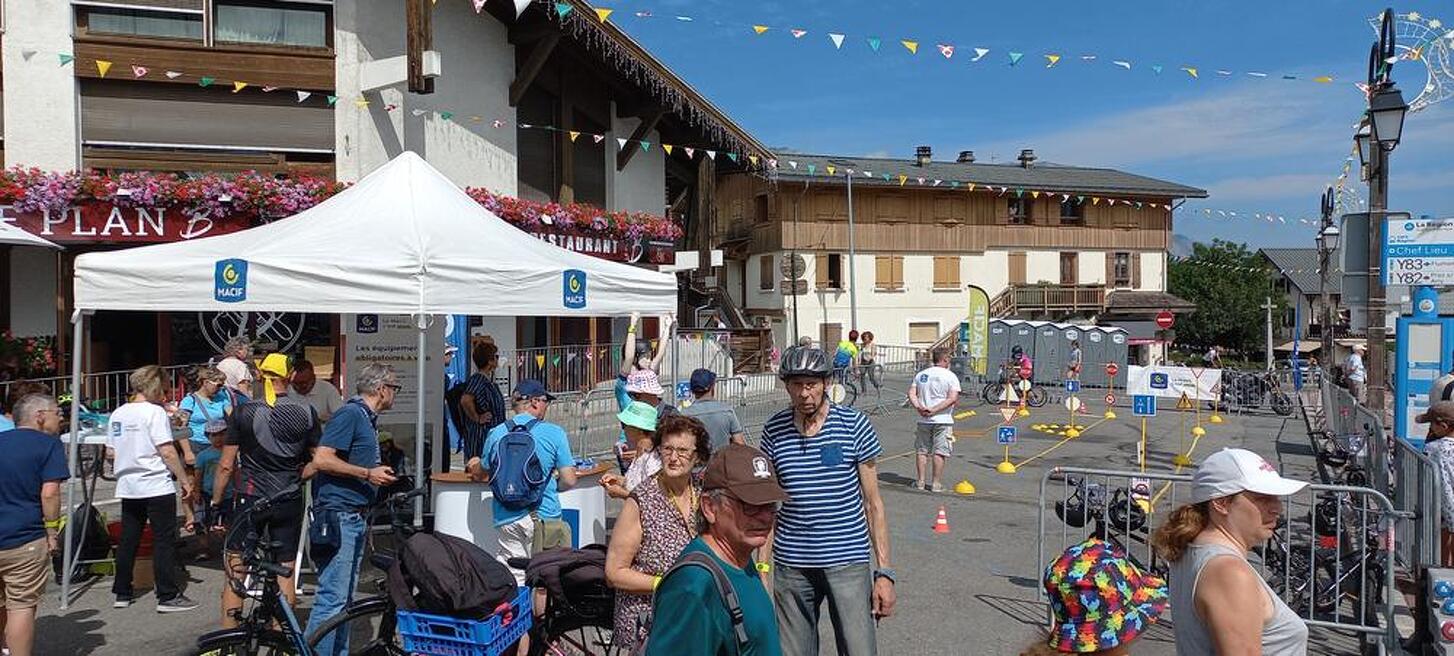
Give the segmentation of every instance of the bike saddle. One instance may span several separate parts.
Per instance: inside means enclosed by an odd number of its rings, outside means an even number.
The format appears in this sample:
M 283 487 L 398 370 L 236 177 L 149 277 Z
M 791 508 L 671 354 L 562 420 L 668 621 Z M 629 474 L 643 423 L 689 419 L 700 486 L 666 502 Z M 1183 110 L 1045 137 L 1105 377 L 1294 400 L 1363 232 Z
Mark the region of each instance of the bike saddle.
M 1075 528 L 1083 528 L 1086 524 L 1088 515 L 1086 507 L 1078 498 L 1072 497 L 1071 499 L 1055 502 L 1055 514 L 1066 524 Z
M 529 557 L 512 557 L 507 559 L 507 565 L 513 569 L 523 570 L 527 569 L 531 560 Z
M 1111 527 L 1129 532 L 1140 531 L 1146 524 L 1146 513 L 1139 503 L 1134 503 L 1126 496 L 1122 490 L 1118 490 L 1113 500 L 1107 507 L 1107 519 Z

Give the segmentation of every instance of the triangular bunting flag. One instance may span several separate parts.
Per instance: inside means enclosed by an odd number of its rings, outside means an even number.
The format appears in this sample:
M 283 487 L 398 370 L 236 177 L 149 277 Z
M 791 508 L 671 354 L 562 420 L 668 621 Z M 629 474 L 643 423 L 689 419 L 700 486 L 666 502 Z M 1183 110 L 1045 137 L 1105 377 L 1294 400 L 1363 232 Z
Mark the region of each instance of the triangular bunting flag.
M 1062 196 L 1062 202 L 1068 202 L 1069 200 L 1069 194 L 1061 194 Z
M 370 101 L 365 98 L 360 97 L 354 101 L 355 105 L 360 108 L 365 108 L 370 105 Z
M 938 44 L 937 46 L 942 56 L 948 59 L 952 58 L 955 50 L 955 46 L 947 44 Z
M 871 48 L 875 52 L 879 52 L 881 44 L 881 39 L 877 37 L 868 37 L 867 41 Z
M 753 25 L 752 27 L 755 33 L 759 35 L 763 34 L 770 29 L 768 26 L 760 25 Z
M 593 134 L 593 143 L 601 143 L 605 139 L 605 135 L 599 134 Z
M 667 155 L 671 155 L 673 151 L 674 146 L 670 144 L 662 144 L 663 149 Z
M 326 98 L 327 105 L 331 106 L 336 105 L 338 100 L 338 96 L 332 95 L 328 95 Z M 441 115 L 446 121 L 452 114 L 448 112 L 444 112 Z
M 921 177 L 917 177 L 917 182 L 920 186 L 924 185 L 925 181 L 925 178 Z
M 810 176 L 816 173 L 816 165 L 811 163 L 807 165 L 807 169 Z
M 1032 191 L 1032 198 L 1034 199 L 1038 199 L 1039 191 Z
M 59 65 L 64 66 L 74 61 L 74 56 L 69 54 L 58 54 L 59 61 Z
M 1127 70 L 1131 70 L 1132 66 L 1132 62 L 1121 60 L 1114 60 L 1112 63 L 1117 66 L 1121 67 Z
M 738 154 L 733 152 L 728 152 L 730 153 L 725 153 L 726 155 L 732 163 L 738 163 Z
M 907 180 L 907 176 L 902 174 L 901 173 L 898 177 L 900 186 L 901 186 L 905 185 Z
M 174 71 L 166 71 L 165 74 L 169 79 L 175 79 L 184 75 L 182 72 Z
M 270 86 L 261 86 L 261 91 L 265 93 L 270 93 L 277 90 L 280 87 Z
M 1319 76 L 1312 79 L 1312 81 L 1319 83 L 1331 83 L 1334 79 L 1330 76 L 1325 76 Z
M 624 149 L 627 141 L 627 139 L 623 138 L 617 138 L 618 144 L 618 149 Z
M 1194 79 L 1199 79 L 1198 69 L 1194 67 L 1182 67 L 1182 70 L 1186 72 Z
M 1061 56 L 1057 54 L 1048 54 L 1044 56 L 1046 57 L 1048 64 L 1047 62 L 1046 68 L 1051 68 L 1055 66 L 1061 60 Z
M 22 58 L 26 61 L 29 61 L 34 55 L 38 54 L 38 50 L 25 49 L 21 51 Z
M 472 0 L 475 12 L 478 14 L 481 12 L 487 0 Z
M 711 160 L 714 162 L 717 156 L 717 152 L 713 150 L 707 150 L 708 155 Z
M 828 175 L 833 176 L 835 173 L 835 167 L 832 165 L 827 165 L 826 168 Z
M 215 78 L 204 76 L 199 79 L 199 86 L 203 87 L 207 87 L 214 83 Z
M 1162 72 L 1163 68 L 1161 65 L 1153 65 L 1152 68 L 1153 72 L 1159 75 Z
M 846 35 L 834 33 L 829 33 L 828 35 L 831 41 L 834 43 L 835 49 L 841 49 L 843 43 Z
M 971 61 L 977 62 L 987 55 L 990 51 L 989 49 L 980 47 L 974 48 L 975 56 Z
M 1092 204 L 1097 206 L 1101 198 L 1097 197 L 1092 197 Z
M 966 183 L 967 190 L 972 192 L 975 188 L 976 184 L 972 182 L 967 182 L 969 183 Z
M 545 360 L 545 354 L 538 354 L 534 357 L 538 368 L 543 368 Z
M 1013 52 L 1009 52 L 1009 66 L 1015 66 L 1022 58 L 1024 53 Z
M 233 81 L 233 89 L 232 93 L 237 93 L 248 86 L 248 82 L 238 81 Z
M 132 70 L 134 77 L 139 78 L 145 77 L 148 73 L 148 69 L 145 67 L 136 65 L 132 65 Z
M 426 113 L 426 110 L 420 109 L 414 109 L 410 111 L 411 116 L 417 117 L 421 116 Z
M 527 9 L 533 0 L 514 0 L 514 4 L 516 9 L 516 14 L 517 18 Z
M 600 8 L 596 8 L 595 12 L 597 15 L 599 20 L 603 23 L 607 21 L 609 17 L 614 11 L 613 9 Z
M 555 2 L 555 8 L 559 17 L 563 18 L 571 12 L 573 8 L 570 4 L 563 2 Z
M 96 60 L 95 63 L 100 77 L 104 78 L 111 68 L 113 62 L 104 60 Z
M 1077 204 L 1083 204 L 1085 199 L 1085 197 L 1077 194 L 1076 198 Z
M 759 158 L 755 155 L 749 155 L 748 158 L 751 166 L 756 167 L 758 166 Z
M 298 102 L 303 102 L 312 95 L 310 92 L 300 90 L 296 92 L 297 96 Z
M 796 170 L 798 167 L 798 162 L 793 160 L 789 160 L 789 164 L 792 169 Z
M 642 147 L 643 152 L 649 152 L 649 149 L 651 142 L 644 140 L 640 142 L 641 149 Z
M 789 30 L 794 38 L 801 38 L 807 33 L 806 30 L 796 28 Z
M 573 143 L 577 140 L 581 133 L 578 131 L 568 131 L 569 140 Z
M 891 177 L 889 173 L 885 173 L 881 175 L 885 181 L 890 181 Z
M 690 147 L 684 147 L 683 149 L 686 155 L 690 159 L 694 157 L 695 149 Z
M 941 185 L 942 181 L 941 179 L 936 179 L 932 181 L 932 186 L 936 186 L 936 187 Z
M 1018 198 L 1022 197 L 1024 192 L 1022 188 L 1016 188 L 1015 190 L 1015 194 L 1017 198 Z

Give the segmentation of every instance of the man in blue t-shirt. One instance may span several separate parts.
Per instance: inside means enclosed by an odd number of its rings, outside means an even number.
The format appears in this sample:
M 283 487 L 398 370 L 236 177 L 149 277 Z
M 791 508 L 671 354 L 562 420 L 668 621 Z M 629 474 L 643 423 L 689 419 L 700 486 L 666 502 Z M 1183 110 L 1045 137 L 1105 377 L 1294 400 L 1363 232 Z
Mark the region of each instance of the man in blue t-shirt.
M 528 557 L 543 550 L 573 546 L 570 528 L 562 519 L 559 491 L 569 489 L 577 483 L 575 464 L 565 430 L 558 425 L 544 421 L 551 401 L 555 399 L 539 380 L 525 380 L 520 383 L 511 396 L 512 418 L 491 430 L 486 437 L 482 457 L 471 458 L 465 469 L 475 480 L 487 480 L 501 441 L 513 425 L 523 426 L 539 419 L 529 430 L 535 442 L 535 452 L 544 471 L 556 474 L 547 480 L 540 501 L 535 507 L 511 510 L 492 498 L 493 523 L 498 533 L 497 559 L 508 566 L 508 558 Z M 524 585 L 524 571 L 511 568 L 518 585 Z
M 59 440 L 60 414 L 56 401 L 50 396 L 36 394 L 22 397 L 11 410 L 17 428 L 0 433 L 0 480 L 0 611 L 4 617 L 6 645 L 10 654 L 20 656 L 31 655 L 36 613 L 50 570 L 50 556 L 58 550 L 57 534 L 60 522 L 60 484 L 69 477 L 64 450 Z
M 876 654 L 876 622 L 893 614 L 895 595 L 885 510 L 878 488 L 876 461 L 883 449 L 867 417 L 852 408 L 830 404 L 824 392 L 833 368 L 828 355 L 818 348 L 797 346 L 784 352 L 778 374 L 784 382 L 792 405 L 770 418 L 764 427 L 760 448 L 773 464 L 789 497 L 780 510 L 772 544 L 773 593 L 784 656 L 816 656 L 819 652 L 819 608 L 826 597 L 834 611 L 833 627 L 840 655 L 869 656 Z
M 318 571 L 318 587 L 306 634 L 311 635 L 325 622 L 350 602 L 357 581 L 367 533 L 367 508 L 373 502 L 376 489 L 396 482 L 395 471 L 381 463 L 376 424 L 378 414 L 391 408 L 401 387 L 391 365 L 374 363 L 364 367 L 356 377 L 357 396 L 349 400 L 327 423 L 312 463 L 318 472 L 310 532 L 310 551 Z M 348 632 L 337 632 L 325 637 L 315 649 L 320 656 L 348 654 Z M 323 535 L 333 537 L 321 541 Z

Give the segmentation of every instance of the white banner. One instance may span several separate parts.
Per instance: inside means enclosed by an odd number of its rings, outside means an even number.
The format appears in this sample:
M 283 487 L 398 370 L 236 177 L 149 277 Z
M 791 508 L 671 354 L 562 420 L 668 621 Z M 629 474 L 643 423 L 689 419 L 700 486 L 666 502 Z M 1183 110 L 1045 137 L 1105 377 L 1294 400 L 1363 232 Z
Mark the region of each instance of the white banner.
M 1193 400 L 1204 401 L 1214 401 L 1220 398 L 1222 370 L 1218 369 L 1165 366 L 1142 367 L 1133 365 L 1128 367 L 1127 393 L 1131 395 L 1149 395 L 1162 398 L 1179 399 L 1186 396 Z
M 344 338 L 344 384 L 340 388 L 346 398 L 353 395 L 356 373 L 368 364 L 379 363 L 393 365 L 401 388 L 397 394 L 393 407 L 380 415 L 378 424 L 381 432 L 388 432 L 398 446 L 411 455 L 421 388 L 424 392 L 426 432 L 437 437 L 442 428 L 444 371 L 442 362 L 444 317 L 433 317 L 431 327 L 427 330 L 426 379 L 424 386 L 418 379 L 418 334 L 414 317 L 407 315 L 377 314 L 345 314 L 341 316 Z

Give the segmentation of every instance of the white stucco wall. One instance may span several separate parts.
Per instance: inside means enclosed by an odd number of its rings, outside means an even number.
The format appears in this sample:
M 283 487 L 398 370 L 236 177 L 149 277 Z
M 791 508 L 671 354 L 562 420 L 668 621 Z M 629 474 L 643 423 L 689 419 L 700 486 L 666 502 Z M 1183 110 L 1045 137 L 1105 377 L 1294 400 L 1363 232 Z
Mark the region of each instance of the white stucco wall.
M 660 134 L 653 129 L 645 139 L 650 142 L 649 150 L 641 151 L 639 143 L 628 142 L 625 147 L 638 149 L 624 170 L 618 171 L 616 165 L 619 149 L 616 139 L 630 137 L 641 123 L 641 119 L 618 117 L 614 100 L 611 104 L 611 117 L 612 123 L 605 150 L 606 164 L 606 202 L 608 210 L 644 212 L 660 216 L 665 210 L 665 154 L 660 145 Z
M 3 4 L 6 29 L 0 54 L 3 59 L 5 166 L 22 165 L 58 171 L 79 169 L 80 163 L 78 107 L 76 84 L 72 71 L 58 68 L 57 52 L 73 52 L 72 39 L 73 23 L 71 3 L 61 0 L 1 0 Z
M 1026 257 L 1026 283 L 1033 284 L 1040 282 L 1047 282 L 1053 284 L 1060 284 L 1060 251 L 1028 251 Z
M 511 196 L 517 193 L 515 111 L 508 103 L 508 88 L 514 74 L 515 50 L 508 42 L 506 27 L 489 16 L 477 16 L 468 3 L 444 3 L 434 7 L 434 46 L 442 58 L 442 75 L 435 79 L 435 93 L 426 95 L 405 94 L 403 84 L 363 95 L 370 105 L 361 108 L 355 101 L 360 95 L 360 70 L 362 63 L 404 55 L 406 50 L 403 4 L 371 2 L 367 0 L 340 0 L 335 3 L 336 94 L 343 98 L 335 107 L 337 179 L 354 182 L 405 150 L 415 151 L 461 186 L 482 186 Z M 444 120 L 439 112 L 453 112 L 452 120 Z M 506 122 L 500 129 L 493 126 L 496 119 Z M 393 112 L 385 111 L 388 104 L 399 106 Z
M 1164 291 L 1164 280 L 1166 260 L 1165 253 L 1142 252 L 1140 257 L 1141 267 L 1141 285 L 1138 289 L 1145 290 Z
M 30 247 L 15 247 L 10 250 L 10 326 L 15 336 L 39 336 L 56 335 L 56 254 L 46 249 Z
M 1099 251 L 1083 251 L 1078 253 L 1078 283 L 1083 285 L 1090 284 L 1106 284 L 1106 263 L 1107 253 Z
M 988 251 L 980 254 L 963 256 L 961 260 L 961 279 L 965 284 L 978 286 L 992 299 L 1008 285 L 1008 253 L 1004 251 Z

